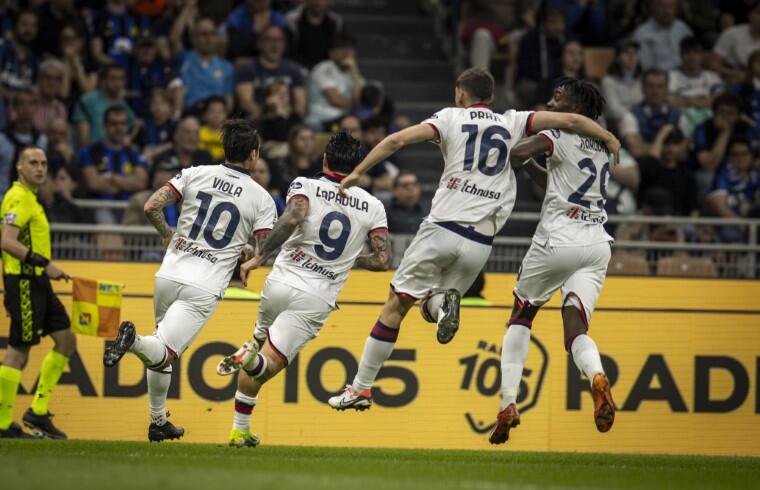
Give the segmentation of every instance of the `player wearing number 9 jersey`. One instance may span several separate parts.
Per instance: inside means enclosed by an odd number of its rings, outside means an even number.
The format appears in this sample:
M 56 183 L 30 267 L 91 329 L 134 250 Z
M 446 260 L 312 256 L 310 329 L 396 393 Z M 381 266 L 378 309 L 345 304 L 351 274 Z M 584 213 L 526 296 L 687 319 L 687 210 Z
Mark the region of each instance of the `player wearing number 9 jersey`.
M 376 146 L 356 169 L 340 186 L 345 189 L 355 185 L 364 172 L 406 145 L 430 140 L 440 146 L 444 162 L 444 169 L 430 212 L 407 250 L 392 280 L 388 299 L 366 342 L 356 377 L 343 393 L 328 400 L 330 406 L 341 411 L 347 408 L 366 409 L 371 405 L 371 387 L 380 369 L 392 352 L 402 320 L 417 300 L 422 299 L 420 306 L 424 320 L 437 324 L 437 338 L 440 343 L 450 342 L 459 327 L 459 305 L 461 294 L 469 288 L 489 257 L 494 235 L 499 232 L 511 213 L 515 198 L 515 178 L 508 159 L 511 148 L 523 137 L 544 129 L 559 127 L 600 138 L 619 149 L 619 142 L 608 132 L 589 119 L 575 114 L 508 111 L 502 115 L 495 113 L 488 107 L 493 98 L 494 81 L 490 73 L 473 67 L 465 71 L 457 79 L 455 90 L 455 107 L 443 109 L 427 120 L 389 136 Z
M 261 386 L 287 366 L 310 340 L 316 337 L 330 313 L 336 307 L 336 299 L 354 263 L 368 270 L 387 270 L 390 254 L 386 215 L 382 203 L 361 188 L 352 188 L 345 195 L 339 192 L 338 184 L 361 161 L 361 143 L 344 132 L 330 138 L 323 161 L 323 173 L 312 179 L 298 178 L 293 181 L 288 192 L 286 209 L 263 244 L 258 255 L 241 266 L 241 276 L 246 282 L 248 273 L 259 266 L 276 249 L 282 247 L 261 294 L 261 301 L 253 339 L 247 342 L 235 353 L 222 360 L 217 369 L 218 374 L 227 375 L 239 370 L 233 427 L 228 441 L 232 447 L 257 446 L 260 439 L 250 432 L 250 417 Z M 371 253 L 362 255 L 362 249 L 369 239 Z
M 171 365 L 190 345 L 214 312 L 227 286 L 246 244 L 270 232 L 276 218 L 275 204 L 268 192 L 254 181 L 249 173 L 258 158 L 260 142 L 255 126 L 250 121 L 229 120 L 221 128 L 226 164 L 193 167 L 185 169 L 152 195 L 145 206 L 146 215 L 159 232 L 168 248 L 156 278 L 154 295 L 155 333 L 150 336 L 136 336 L 135 325 L 128 321 L 123 322 L 114 343 L 104 352 L 104 365 L 113 367 L 129 350 L 146 364 L 151 417 L 148 436 L 151 441 L 180 438 L 185 431 L 167 421 L 165 404 L 171 377 Z M 180 201 L 182 205 L 176 232 L 166 225 L 163 208 Z
M 521 422 L 516 406 L 524 363 L 527 357 L 532 322 L 540 307 L 548 301 L 557 289 L 561 289 L 565 347 L 570 352 L 579 370 L 589 379 L 595 408 L 594 417 L 599 432 L 607 432 L 614 422 L 615 408 L 596 344 L 587 334 L 590 319 L 602 287 L 610 257 L 610 238 L 603 226 L 607 219 L 605 208 L 605 188 L 609 174 L 609 156 L 602 142 L 570 132 L 553 129 L 523 140 L 513 148 L 510 159 L 515 168 L 524 168 L 534 180 L 546 190 L 539 223 L 531 245 L 522 263 L 514 291 L 515 301 L 507 332 L 503 338 L 502 361 L 502 401 L 496 424 L 489 439 L 492 444 L 502 444 L 508 439 L 510 430 Z M 578 112 L 594 119 L 603 113 L 604 100 L 594 85 L 577 79 L 563 78 L 558 81 L 552 98 L 548 104 L 549 110 Z M 546 156 L 546 170 L 534 162 L 525 163 L 530 157 Z

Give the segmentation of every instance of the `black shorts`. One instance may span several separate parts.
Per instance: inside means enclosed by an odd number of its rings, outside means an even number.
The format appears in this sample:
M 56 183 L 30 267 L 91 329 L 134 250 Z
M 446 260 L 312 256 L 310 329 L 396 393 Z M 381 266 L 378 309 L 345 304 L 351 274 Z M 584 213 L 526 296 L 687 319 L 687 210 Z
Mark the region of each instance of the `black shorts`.
M 4 305 L 11 319 L 10 326 L 9 345 L 16 347 L 24 347 L 38 344 L 41 337 L 57 331 L 70 328 L 70 319 L 63 305 L 52 289 L 50 279 L 46 276 L 35 277 L 12 275 L 4 275 Z

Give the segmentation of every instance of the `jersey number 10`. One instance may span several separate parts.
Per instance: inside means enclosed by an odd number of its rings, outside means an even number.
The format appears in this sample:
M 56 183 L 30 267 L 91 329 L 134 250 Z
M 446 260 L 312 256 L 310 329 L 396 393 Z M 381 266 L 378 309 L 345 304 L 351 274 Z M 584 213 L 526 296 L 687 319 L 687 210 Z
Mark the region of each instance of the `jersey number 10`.
M 220 249 L 226 247 L 231 242 L 240 220 L 240 214 L 238 209 L 234 203 L 227 201 L 220 202 L 213 208 L 207 223 L 206 219 L 213 197 L 207 193 L 199 191 L 196 197 L 201 203 L 197 215 L 188 237 L 192 240 L 196 240 L 203 227 L 203 237 L 210 246 L 216 249 Z M 213 234 L 220 218 L 224 212 L 230 213 L 230 219 L 225 230 L 224 234 L 221 238 L 216 239 Z M 205 229 L 202 225 L 206 222 Z

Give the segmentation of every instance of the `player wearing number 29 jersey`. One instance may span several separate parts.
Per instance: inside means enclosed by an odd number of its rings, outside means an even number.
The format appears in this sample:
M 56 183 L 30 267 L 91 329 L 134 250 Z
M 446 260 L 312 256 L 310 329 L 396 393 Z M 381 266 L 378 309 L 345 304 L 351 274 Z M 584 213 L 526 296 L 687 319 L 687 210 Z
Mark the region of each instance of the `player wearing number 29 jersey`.
M 345 179 L 341 187 L 345 189 L 355 185 L 364 172 L 407 144 L 431 140 L 440 147 L 444 162 L 444 170 L 429 213 L 407 250 L 391 282 L 389 297 L 368 339 L 353 383 L 341 394 L 328 400 L 329 405 L 338 410 L 349 408 L 364 409 L 371 405 L 371 387 L 383 363 L 391 354 L 402 321 L 417 299 L 423 299 L 420 306 L 424 320 L 437 324 L 437 340 L 443 344 L 451 341 L 459 327 L 459 305 L 461 294 L 469 288 L 489 257 L 494 236 L 502 227 L 511 213 L 515 198 L 515 176 L 509 162 L 510 151 L 522 138 L 535 132 L 557 126 L 593 136 L 612 143 L 617 141 L 612 135 L 587 118 L 578 115 L 508 111 L 504 114 L 496 114 L 487 106 L 493 99 L 494 81 L 490 73 L 473 67 L 465 71 L 457 79 L 455 90 L 456 107 L 444 109 L 421 123 L 390 135 L 374 148 L 354 172 Z
M 189 347 L 216 309 L 246 243 L 270 231 L 277 216 L 274 202 L 266 190 L 253 181 L 249 173 L 258 158 L 260 141 L 253 122 L 242 120 L 230 120 L 222 126 L 222 140 L 227 164 L 195 167 L 184 170 L 151 196 L 145 206 L 145 214 L 159 232 L 168 248 L 161 267 L 156 276 L 154 303 L 156 330 L 152 336 L 137 336 L 134 323 L 123 321 L 116 339 L 104 352 L 104 365 L 113 366 L 130 350 L 146 365 L 151 418 L 147 437 L 152 441 L 180 438 L 185 431 L 167 421 L 165 404 L 171 377 L 171 364 Z M 162 208 L 180 201 L 182 206 L 176 232 L 166 225 Z

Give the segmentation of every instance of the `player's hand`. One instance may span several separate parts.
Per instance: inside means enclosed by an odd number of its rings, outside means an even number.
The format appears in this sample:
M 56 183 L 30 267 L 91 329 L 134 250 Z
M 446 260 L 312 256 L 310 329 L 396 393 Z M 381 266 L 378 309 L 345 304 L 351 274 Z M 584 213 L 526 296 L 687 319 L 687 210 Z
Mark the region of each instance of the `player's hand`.
M 615 136 L 611 134 L 605 142 L 605 144 L 608 150 L 613 156 L 612 164 L 614 165 L 618 164 L 620 160 L 620 156 L 621 144 L 619 140 Z
M 60 280 L 62 279 L 67 282 L 71 279 L 71 276 L 56 265 L 51 261 L 46 268 L 46 273 L 50 279 L 55 280 Z
M 348 188 L 356 186 L 359 182 L 361 175 L 353 171 L 352 173 L 343 178 L 340 183 L 339 190 L 341 194 L 346 195 L 346 191 Z
M 240 261 L 245 262 L 249 260 L 255 256 L 256 254 L 254 247 L 249 244 L 245 244 L 242 250 L 241 249 L 241 254 Z
M 241 280 L 244 286 L 247 287 L 248 275 L 250 272 L 260 267 L 263 263 L 265 259 L 261 255 L 256 255 L 256 256 L 240 265 L 240 274 Z

